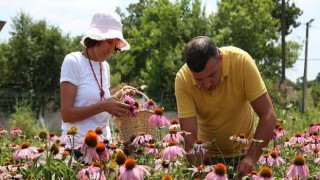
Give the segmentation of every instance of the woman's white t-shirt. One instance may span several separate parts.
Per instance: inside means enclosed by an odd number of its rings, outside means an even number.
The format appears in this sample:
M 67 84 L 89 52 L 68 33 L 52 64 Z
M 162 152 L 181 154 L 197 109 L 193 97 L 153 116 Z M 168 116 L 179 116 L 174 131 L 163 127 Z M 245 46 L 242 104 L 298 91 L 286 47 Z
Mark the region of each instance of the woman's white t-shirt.
M 78 87 L 76 96 L 75 98 L 74 107 L 82 107 L 91 105 L 97 103 L 101 101 L 100 96 L 100 91 L 96 80 L 93 73 L 88 59 L 79 52 L 73 52 L 65 56 L 61 69 L 60 83 L 65 82 L 70 82 Z M 110 128 L 109 123 L 109 115 L 107 112 L 103 112 L 87 119 L 80 121 L 72 123 L 66 123 L 62 121 L 62 135 L 66 135 L 70 127 L 74 126 L 78 127 L 78 131 L 77 135 L 83 138 L 86 134 L 89 129 L 95 130 L 98 126 L 102 128 L 104 132 L 104 136 L 109 139 L 111 138 Z M 110 72 L 108 63 L 105 60 L 102 64 L 102 73 L 103 89 L 105 92 L 104 98 L 110 98 L 110 93 L 109 89 L 110 85 Z M 100 67 L 99 62 L 91 61 L 92 66 L 100 86 Z

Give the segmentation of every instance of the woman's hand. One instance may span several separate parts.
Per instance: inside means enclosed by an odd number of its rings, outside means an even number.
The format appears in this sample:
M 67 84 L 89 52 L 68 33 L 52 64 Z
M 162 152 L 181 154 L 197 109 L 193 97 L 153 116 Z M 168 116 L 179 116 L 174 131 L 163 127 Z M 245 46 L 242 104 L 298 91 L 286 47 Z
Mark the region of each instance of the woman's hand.
M 105 99 L 107 100 L 102 101 L 102 105 L 104 110 L 110 114 L 117 117 L 127 114 L 129 111 L 129 105 L 124 103 L 120 101 L 121 100 L 113 96 L 112 97 Z
M 116 92 L 114 96 L 119 99 L 121 99 L 123 96 L 128 95 L 132 96 L 136 94 L 134 93 L 138 90 L 137 89 L 131 86 L 124 86 L 124 87 L 117 92 Z

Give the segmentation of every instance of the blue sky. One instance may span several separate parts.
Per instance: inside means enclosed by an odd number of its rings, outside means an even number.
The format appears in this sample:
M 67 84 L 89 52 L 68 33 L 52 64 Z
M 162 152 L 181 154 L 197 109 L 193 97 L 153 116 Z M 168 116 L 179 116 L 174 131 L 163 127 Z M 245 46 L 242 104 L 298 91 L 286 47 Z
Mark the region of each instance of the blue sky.
M 6 24 L 0 33 L 0 41 L 7 41 L 10 36 L 9 34 L 12 16 L 14 17 L 21 11 L 27 13 L 35 20 L 46 19 L 47 22 L 52 25 L 59 26 L 62 30 L 64 34 L 68 33 L 72 36 L 80 35 L 86 32 L 92 16 L 97 11 L 105 9 L 114 11 L 118 5 L 124 12 L 126 7 L 131 3 L 139 2 L 136 0 L 53 0 L 0 0 L 0 13 L 1 11 L 0 20 L 6 21 Z M 301 26 L 293 30 L 293 33 L 286 38 L 297 41 L 303 44 L 303 47 L 300 52 L 299 59 L 294 67 L 286 70 L 286 76 L 291 80 L 295 82 L 297 78 L 302 77 L 304 68 L 305 50 L 306 22 L 313 18 L 314 20 L 311 24 L 309 31 L 308 54 L 308 69 L 307 80 L 313 80 L 320 71 L 320 15 L 319 11 L 320 7 L 320 0 L 290 0 L 295 2 L 297 6 L 301 8 L 304 12 L 299 19 Z M 215 12 L 217 9 L 217 0 L 202 0 L 203 4 L 206 3 L 206 12 Z

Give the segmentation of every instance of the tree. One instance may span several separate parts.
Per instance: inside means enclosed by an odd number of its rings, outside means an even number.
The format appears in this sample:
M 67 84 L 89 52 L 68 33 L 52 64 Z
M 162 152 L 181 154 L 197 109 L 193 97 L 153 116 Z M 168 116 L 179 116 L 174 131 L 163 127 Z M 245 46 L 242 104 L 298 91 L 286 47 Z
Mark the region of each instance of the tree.
M 138 3 L 130 5 L 128 9 L 129 15 L 124 18 L 125 36 L 129 37 L 128 40 L 131 45 L 131 50 L 125 53 L 121 53 L 115 57 L 115 67 L 112 72 L 116 72 L 120 73 L 123 82 L 130 82 L 134 81 L 141 85 L 147 85 L 147 93 L 150 97 L 164 106 L 168 109 L 175 109 L 174 84 L 175 75 L 184 62 L 182 55 L 186 42 L 195 36 L 200 35 L 205 35 L 208 29 L 208 24 L 204 9 L 201 9 L 201 2 L 198 0 L 192 1 L 184 0 L 173 3 L 168 0 L 160 0 L 156 1 L 148 0 L 140 0 Z
M 280 61 L 281 63 L 281 47 L 279 47 L 279 29 L 281 29 L 280 16 L 276 16 L 281 9 L 277 7 L 278 2 L 276 3 L 272 0 L 261 0 L 257 1 L 245 0 L 222 0 L 218 5 L 218 12 L 210 17 L 212 24 L 213 33 L 212 33 L 215 40 L 220 46 L 229 45 L 233 45 L 241 48 L 247 51 L 254 59 L 262 72 L 267 78 L 278 79 L 281 71 Z M 296 42 L 288 42 L 287 51 L 287 56 L 290 57 L 286 66 L 291 68 L 298 57 L 298 51 L 300 47 Z M 295 20 L 297 16 L 290 17 L 290 20 L 287 24 L 287 29 L 298 25 Z M 295 14 L 293 12 L 287 15 Z M 293 9 L 296 7 L 288 8 L 289 9 Z
M 37 22 L 33 21 L 30 16 L 22 12 L 20 12 L 13 20 L 11 36 L 8 43 L 8 48 L 4 53 L 5 58 L 4 65 L 7 71 L 5 74 L 6 81 L 1 84 L 5 87 L 18 87 L 22 89 L 22 93 L 31 100 L 33 109 L 38 116 L 39 112 L 44 113 L 44 110 L 47 104 L 52 101 L 59 102 L 59 86 L 60 70 L 61 64 L 65 55 L 68 51 L 71 40 L 68 36 L 61 36 L 61 30 L 57 27 L 48 25 L 44 19 Z

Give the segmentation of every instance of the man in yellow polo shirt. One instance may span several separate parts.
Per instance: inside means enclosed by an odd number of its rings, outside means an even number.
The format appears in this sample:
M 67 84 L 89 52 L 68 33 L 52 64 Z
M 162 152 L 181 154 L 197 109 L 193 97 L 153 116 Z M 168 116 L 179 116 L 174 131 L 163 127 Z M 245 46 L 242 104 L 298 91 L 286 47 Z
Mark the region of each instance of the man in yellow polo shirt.
M 175 92 L 181 129 L 193 133 L 185 138 L 187 153 L 192 147 L 196 140 L 200 140 L 204 142 L 212 142 L 214 139 L 216 146 L 208 145 L 209 150 L 208 155 L 212 157 L 218 156 L 222 158 L 216 145 L 220 149 L 225 159 L 242 156 L 240 148 L 247 146 L 248 150 L 240 162 L 238 168 L 238 177 L 242 177 L 251 171 L 254 164 L 262 153 L 262 148 L 266 146 L 272 136 L 275 125 L 276 118 L 272 104 L 261 76 L 251 56 L 245 51 L 235 47 L 227 47 L 217 48 L 216 44 L 208 37 L 200 36 L 191 40 L 188 44 L 185 50 L 185 57 L 186 63 L 179 71 L 176 76 L 175 83 Z M 250 143 L 253 139 L 264 141 L 258 145 L 241 145 L 230 140 L 230 137 L 240 133 L 244 134 Z M 259 118 L 257 126 L 254 123 L 254 116 L 255 112 Z

